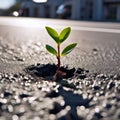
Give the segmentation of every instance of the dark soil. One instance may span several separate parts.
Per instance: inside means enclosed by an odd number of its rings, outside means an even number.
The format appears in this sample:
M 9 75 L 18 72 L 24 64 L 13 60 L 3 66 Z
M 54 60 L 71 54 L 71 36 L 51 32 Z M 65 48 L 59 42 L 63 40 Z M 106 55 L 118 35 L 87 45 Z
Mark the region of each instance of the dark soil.
M 40 65 L 42 64 L 36 64 L 38 65 L 34 65 L 28 66 L 25 70 L 25 71 L 34 76 L 46 78 L 49 78 L 47 77 L 52 78 L 56 73 L 57 69 L 57 65 L 53 64 L 49 64 L 43 65 L 45 64 Z M 86 78 L 87 74 L 88 72 L 89 74 L 89 71 L 84 69 L 79 68 L 75 69 L 77 68 L 70 68 L 67 66 L 64 67 L 63 65 L 60 69 L 60 71 L 64 72 L 65 74 L 66 72 L 65 78 L 64 76 L 65 79 L 75 77 L 82 79 Z

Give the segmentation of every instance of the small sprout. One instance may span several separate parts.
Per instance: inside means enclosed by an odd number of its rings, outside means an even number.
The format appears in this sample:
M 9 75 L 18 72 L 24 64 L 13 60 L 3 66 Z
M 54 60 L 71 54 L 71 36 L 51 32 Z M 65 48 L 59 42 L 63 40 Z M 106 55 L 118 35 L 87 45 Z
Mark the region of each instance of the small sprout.
M 71 29 L 72 28 L 68 27 L 62 30 L 60 34 L 58 34 L 58 32 L 54 29 L 50 27 L 46 26 L 46 29 L 48 33 L 53 39 L 56 43 L 57 45 L 57 50 L 55 49 L 51 46 L 47 44 L 46 47 L 47 51 L 56 56 L 56 57 L 58 61 L 58 65 L 57 72 L 60 71 L 60 67 L 61 61 L 60 60 L 62 56 L 65 56 L 69 53 L 76 47 L 77 43 L 74 43 L 70 44 L 64 48 L 62 52 L 60 50 L 61 43 L 63 43 L 68 37 L 70 35 Z

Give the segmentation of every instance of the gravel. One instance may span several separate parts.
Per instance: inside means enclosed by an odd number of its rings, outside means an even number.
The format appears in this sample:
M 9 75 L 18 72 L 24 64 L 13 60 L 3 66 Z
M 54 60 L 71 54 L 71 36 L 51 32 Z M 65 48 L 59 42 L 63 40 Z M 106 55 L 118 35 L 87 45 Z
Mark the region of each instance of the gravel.
M 42 65 L 38 64 L 36 65 L 32 65 L 26 68 L 24 73 L 0 73 L 0 120 L 119 120 L 120 118 L 120 75 L 114 75 L 96 74 L 98 73 L 93 74 L 89 74 L 89 71 L 84 69 L 79 68 L 75 68 L 63 67 L 60 69 L 67 72 L 67 77 L 56 83 L 52 78 L 56 69 L 56 65 L 52 64 Z

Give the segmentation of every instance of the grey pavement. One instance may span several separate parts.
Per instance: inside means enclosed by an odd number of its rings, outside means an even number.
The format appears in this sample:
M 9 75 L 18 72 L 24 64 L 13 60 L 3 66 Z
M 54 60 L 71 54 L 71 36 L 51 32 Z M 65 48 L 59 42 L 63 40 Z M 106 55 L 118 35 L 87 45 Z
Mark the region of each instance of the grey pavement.
M 54 27 L 56 30 L 60 31 L 65 27 L 69 26 L 73 29 L 72 30 L 71 34 L 67 41 L 62 45 L 62 48 L 68 44 L 69 43 L 73 42 L 77 42 L 78 44 L 74 51 L 65 57 L 61 58 L 62 64 L 63 65 L 68 65 L 72 67 L 79 67 L 87 69 L 92 72 L 95 72 L 111 74 L 111 73 L 115 74 L 119 74 L 120 72 L 120 24 L 118 23 L 96 22 L 88 22 L 80 21 L 64 20 L 46 19 L 24 18 L 23 18 L 0 17 L 0 68 L 0 72 L 17 72 L 21 71 L 27 66 L 33 64 L 41 63 L 45 64 L 50 63 L 57 63 L 56 58 L 46 52 L 45 47 L 44 47 L 46 43 L 55 46 L 54 42 L 47 33 L 45 29 L 45 25 L 46 26 Z

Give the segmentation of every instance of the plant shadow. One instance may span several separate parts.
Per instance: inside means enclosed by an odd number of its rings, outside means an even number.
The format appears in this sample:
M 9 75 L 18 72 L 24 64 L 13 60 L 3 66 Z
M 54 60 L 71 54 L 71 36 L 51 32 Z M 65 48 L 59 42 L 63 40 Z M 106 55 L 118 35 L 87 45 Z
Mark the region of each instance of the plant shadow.
M 65 103 L 64 106 L 60 106 L 59 104 L 53 106 L 55 107 L 51 110 L 50 111 L 51 114 L 56 114 L 54 115 L 59 114 L 61 113 L 59 112 L 66 109 L 66 113 L 65 111 L 66 114 L 61 116 L 58 120 L 82 120 L 83 118 L 79 116 L 78 117 L 77 107 L 81 106 L 85 106 L 83 107 L 88 108 L 89 106 L 89 102 L 93 99 L 83 99 L 82 95 L 76 94 L 72 92 L 74 91 L 70 91 L 64 90 L 62 86 L 61 85 L 58 89 L 58 92 L 59 96 L 62 96 L 64 100 Z M 50 93 L 47 97 L 53 98 L 53 96 L 50 96 Z
M 60 114 L 61 111 L 67 109 L 65 108 L 70 108 L 66 113 L 65 115 L 61 115 L 58 120 L 81 120 L 83 119 L 79 117 L 77 113 L 77 107 L 80 106 L 85 106 L 83 107 L 88 108 L 89 106 L 89 101 L 90 103 L 91 99 L 83 99 L 82 95 L 76 94 L 71 90 L 77 89 L 72 84 L 68 84 L 67 82 L 67 78 L 72 78 L 72 77 L 84 79 L 86 77 L 86 73 L 89 72 L 84 70 L 84 69 L 79 68 L 77 69 L 73 68 L 71 69 L 66 66 L 67 67 L 62 66 L 60 69 L 61 71 L 66 73 L 65 79 L 58 83 L 56 84 L 59 84 L 58 92 L 54 91 L 49 91 L 51 92 L 47 94 L 46 97 L 52 98 L 60 96 L 62 96 L 63 99 L 65 104 L 62 106 L 60 105 L 60 101 L 59 101 L 54 104 L 54 108 L 49 111 L 50 114 Z M 46 80 L 53 80 L 53 76 L 55 75 L 57 69 L 57 65 L 53 64 L 36 64 L 38 65 L 34 65 L 28 66 L 25 70 L 25 71 L 33 76 L 38 77 L 43 77 L 45 81 Z M 64 87 L 69 89 L 69 91 L 64 89 Z M 62 83 L 66 82 L 65 83 L 65 84 Z

